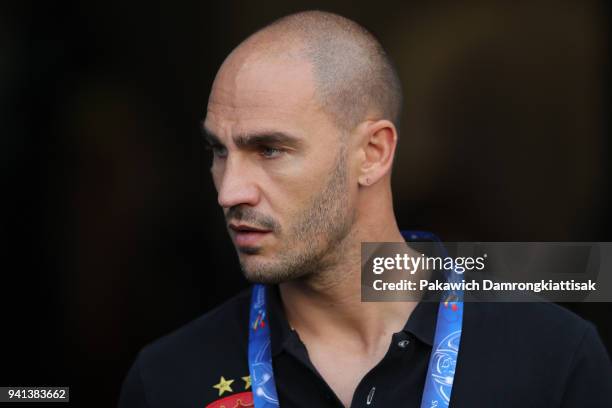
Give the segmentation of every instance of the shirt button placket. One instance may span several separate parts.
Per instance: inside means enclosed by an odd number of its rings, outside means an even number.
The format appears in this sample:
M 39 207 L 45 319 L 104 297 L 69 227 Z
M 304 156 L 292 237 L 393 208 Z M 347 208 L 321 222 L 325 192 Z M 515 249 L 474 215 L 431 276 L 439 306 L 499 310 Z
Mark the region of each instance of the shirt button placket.
M 366 405 L 369 406 L 373 403 L 374 394 L 375 394 L 376 387 L 372 387 L 369 392 L 366 399 Z
M 408 340 L 402 340 L 397 343 L 398 347 L 402 348 L 403 349 L 407 348 L 410 343 L 410 341 Z

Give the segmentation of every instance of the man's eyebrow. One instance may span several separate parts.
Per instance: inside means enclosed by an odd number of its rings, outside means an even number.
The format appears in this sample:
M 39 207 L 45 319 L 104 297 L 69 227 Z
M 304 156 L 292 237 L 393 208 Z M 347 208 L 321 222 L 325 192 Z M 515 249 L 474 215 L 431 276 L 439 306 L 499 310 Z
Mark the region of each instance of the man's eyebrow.
M 204 126 L 201 127 L 203 135 L 206 141 L 212 146 L 224 145 L 220 142 L 220 139 L 212 132 Z
M 299 147 L 301 144 L 301 140 L 297 137 L 287 133 L 278 131 L 261 131 L 253 133 L 245 134 L 236 136 L 234 139 L 235 144 L 240 148 L 249 148 L 264 145 L 284 145 L 290 147 Z
M 237 147 L 242 148 L 251 148 L 264 145 L 283 145 L 296 148 L 300 146 L 302 142 L 298 137 L 285 132 L 277 131 L 257 131 L 257 132 L 239 135 L 234 137 L 234 141 Z M 204 126 L 201 127 L 204 138 L 209 144 L 215 146 L 219 145 L 222 146 L 224 145 L 215 134 Z

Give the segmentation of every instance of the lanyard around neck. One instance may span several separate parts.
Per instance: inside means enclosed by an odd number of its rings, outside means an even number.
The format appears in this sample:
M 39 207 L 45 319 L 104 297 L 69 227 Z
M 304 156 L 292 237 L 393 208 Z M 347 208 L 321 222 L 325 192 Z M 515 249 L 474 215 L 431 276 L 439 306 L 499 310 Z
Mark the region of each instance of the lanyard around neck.
M 433 346 L 429 361 L 425 385 L 421 401 L 421 408 L 448 408 L 453 384 L 462 332 L 463 310 L 463 293 L 459 291 L 445 293 L 444 298 L 454 300 L 440 302 L 438 312 Z M 266 286 L 257 283 L 253 288 L 250 309 L 248 355 L 254 406 L 258 408 L 280 408 L 275 384 L 272 360 L 270 328 L 268 322 L 266 306 Z M 433 233 L 417 231 L 402 231 L 402 235 L 409 241 L 420 240 L 434 241 L 446 257 L 446 252 L 440 240 Z M 459 278 L 455 272 L 446 277 L 448 281 L 454 281 Z

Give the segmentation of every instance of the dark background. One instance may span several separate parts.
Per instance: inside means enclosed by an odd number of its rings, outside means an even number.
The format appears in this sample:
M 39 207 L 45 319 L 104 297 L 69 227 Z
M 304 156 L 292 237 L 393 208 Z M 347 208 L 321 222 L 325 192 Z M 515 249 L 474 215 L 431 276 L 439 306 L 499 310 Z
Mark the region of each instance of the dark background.
M 208 171 L 209 157 L 203 149 L 199 129 L 214 74 L 227 54 L 246 36 L 273 19 L 300 9 L 320 8 L 340 13 L 363 24 L 379 38 L 399 67 L 406 97 L 399 150 L 394 169 L 394 195 L 400 227 L 432 230 L 447 241 L 612 241 L 610 114 L 609 7 L 599 1 L 513 2 L 412 1 L 245 2 L 165 1 L 142 3 L 109 0 L 73 2 L 20 2 L 0 4 L 0 154 L 3 214 L 1 227 L 7 242 L 2 247 L 1 297 L 2 307 L 0 385 L 70 385 L 72 406 L 115 407 L 124 374 L 141 346 L 197 317 L 246 286 L 239 270 Z M 565 305 L 596 324 L 608 348 L 612 349 L 610 303 Z

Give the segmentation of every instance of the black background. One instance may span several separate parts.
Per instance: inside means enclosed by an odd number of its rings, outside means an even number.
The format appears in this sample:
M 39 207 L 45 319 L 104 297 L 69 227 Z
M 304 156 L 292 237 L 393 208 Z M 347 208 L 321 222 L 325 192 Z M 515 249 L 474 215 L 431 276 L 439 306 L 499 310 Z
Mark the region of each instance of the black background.
M 609 7 L 598 1 L 532 2 L 373 2 L 341 1 L 319 2 L 127 2 L 114 0 L 77 2 L 18 2 L 0 4 L 0 99 L 3 230 L 7 242 L 3 247 L 0 385 L 70 385 L 72 406 L 115 407 L 120 384 L 137 351 L 145 344 L 195 318 L 245 287 L 216 199 L 199 130 L 215 73 L 227 54 L 250 33 L 274 19 L 297 10 L 317 8 L 338 12 L 363 24 L 379 38 L 399 67 L 406 99 L 393 183 L 396 212 L 401 229 L 429 229 L 448 241 L 612 241 L 609 70 Z M 568 304 L 570 308 L 596 324 L 609 350 L 612 346 L 612 329 L 609 322 L 610 304 Z

